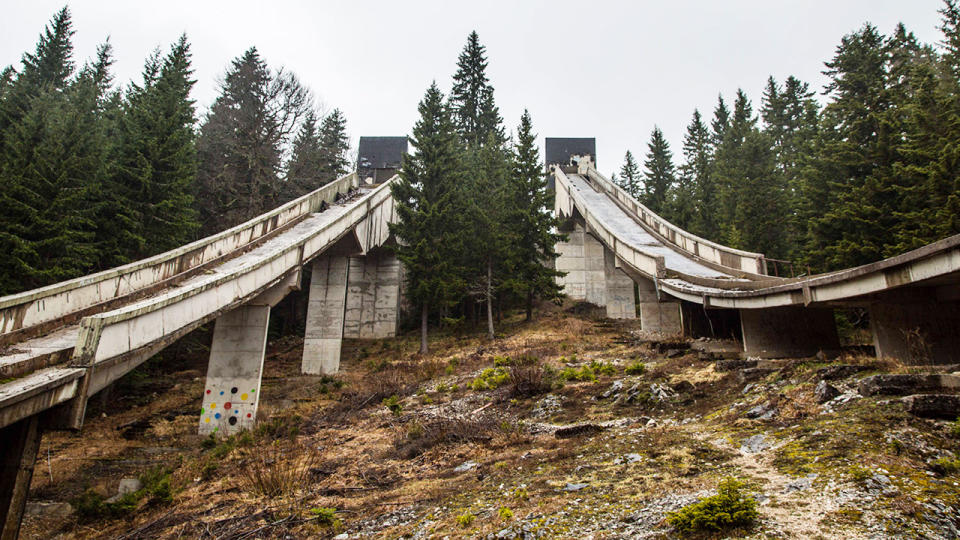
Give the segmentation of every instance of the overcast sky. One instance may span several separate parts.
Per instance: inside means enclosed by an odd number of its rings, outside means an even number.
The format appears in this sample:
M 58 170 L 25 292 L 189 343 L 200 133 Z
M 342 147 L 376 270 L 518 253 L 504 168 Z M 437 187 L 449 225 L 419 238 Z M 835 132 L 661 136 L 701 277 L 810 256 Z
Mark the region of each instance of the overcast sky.
M 417 117 L 416 105 L 433 79 L 447 93 L 457 58 L 470 31 L 476 29 L 489 55 L 488 75 L 496 89 L 495 97 L 509 129 L 514 129 L 524 108 L 529 108 L 542 145 L 543 137 L 597 137 L 599 168 L 607 173 L 618 169 L 628 148 L 641 157 L 655 124 L 666 133 L 678 162 L 683 133 L 695 107 L 709 117 L 721 91 L 730 103 L 737 88 L 742 87 L 757 106 L 768 75 L 781 80 L 792 73 L 821 91 L 823 62 L 831 58 L 841 38 L 869 21 L 887 35 L 901 21 L 925 43 L 939 42 L 939 0 L 671 1 L 559 1 L 485 0 L 477 2 L 363 1 L 284 2 L 212 1 L 71 1 L 76 60 L 91 58 L 98 44 L 109 36 L 116 54 L 115 80 L 122 84 L 139 77 L 145 58 L 156 46 L 166 50 L 182 31 L 189 34 L 197 83 L 193 95 L 203 111 L 217 95 L 216 82 L 232 59 L 254 44 L 271 66 L 294 70 L 326 107 L 344 110 L 354 146 L 360 135 L 408 135 Z M 23 51 L 32 50 L 44 25 L 64 2 L 32 0 L 6 2 L 0 22 L 0 65 L 18 65 Z

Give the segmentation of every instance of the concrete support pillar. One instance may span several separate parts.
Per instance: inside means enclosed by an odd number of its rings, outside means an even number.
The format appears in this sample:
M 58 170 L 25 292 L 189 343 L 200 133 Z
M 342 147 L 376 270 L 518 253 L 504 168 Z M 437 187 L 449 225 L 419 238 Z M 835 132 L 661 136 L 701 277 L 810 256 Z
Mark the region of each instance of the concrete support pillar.
M 344 329 L 344 320 L 348 270 L 348 257 L 339 255 L 323 255 L 313 262 L 309 295 L 302 363 L 302 374 L 335 374 L 339 368 L 341 347 Z
M 0 429 L 0 475 L 0 540 L 16 540 L 18 535 L 42 434 L 39 417 L 35 415 Z
M 641 280 L 636 283 L 638 287 L 641 324 L 642 331 L 659 333 L 669 335 L 681 334 L 683 330 L 679 301 L 659 301 L 654 282 L 647 280 Z
M 584 257 L 585 301 L 600 306 L 606 306 L 607 302 L 606 294 L 607 290 L 604 252 L 605 250 L 603 244 L 587 232 L 584 236 Z
M 215 324 L 199 426 L 199 434 L 204 435 L 212 434 L 223 437 L 254 426 L 259 398 L 270 310 L 270 305 L 243 305 L 221 316 Z
M 634 292 L 634 282 L 622 269 L 617 267 L 616 255 L 610 249 L 604 249 L 606 314 L 608 318 L 617 319 L 636 319 L 636 306 Z
M 740 309 L 744 353 L 748 356 L 767 358 L 797 358 L 815 356 L 820 350 L 829 355 L 837 354 L 840 348 L 836 325 L 832 309 L 790 306 L 760 309 Z
M 583 226 L 576 223 L 572 231 L 567 232 L 568 238 L 566 242 L 557 242 L 556 247 L 558 255 L 556 259 L 556 269 L 567 274 L 557 278 L 557 282 L 563 289 L 563 293 L 573 300 L 584 300 L 586 296 L 584 254 L 584 240 L 585 232 Z
M 376 339 L 392 337 L 396 336 L 400 301 L 400 264 L 394 253 L 384 250 L 379 250 L 363 256 L 349 258 L 348 281 L 343 330 L 343 338 Z
M 957 352 L 960 348 L 960 334 L 957 330 L 960 326 L 960 302 L 952 301 L 920 302 L 918 298 L 911 302 L 907 299 L 896 303 L 876 303 L 871 305 L 869 312 L 876 353 L 879 358 L 887 357 L 896 359 L 909 364 L 945 364 L 957 362 Z M 935 297 L 931 293 L 928 298 Z

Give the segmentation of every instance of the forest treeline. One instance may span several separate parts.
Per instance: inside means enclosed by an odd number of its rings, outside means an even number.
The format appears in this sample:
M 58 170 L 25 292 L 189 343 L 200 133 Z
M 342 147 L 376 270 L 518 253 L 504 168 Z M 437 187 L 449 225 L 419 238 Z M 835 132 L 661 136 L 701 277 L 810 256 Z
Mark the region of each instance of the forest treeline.
M 119 88 L 112 76 L 113 50 L 108 40 L 99 47 L 95 58 L 78 67 L 74 59 L 72 40 L 74 33 L 68 8 L 58 11 L 41 34 L 34 51 L 23 54 L 19 68 L 6 67 L 0 78 L 0 295 L 31 289 L 150 256 L 233 226 L 334 179 L 348 170 L 346 120 L 338 109 L 322 115 L 310 90 L 289 71 L 270 68 L 253 47 L 231 62 L 219 84 L 219 95 L 201 119 L 190 96 L 194 83 L 188 37 L 180 36 L 164 54 L 158 49 L 145 60 L 141 80 Z
M 495 337 L 494 321 L 507 306 L 523 305 L 529 321 L 535 299 L 557 299 L 562 291 L 555 281 L 558 273 L 549 262 L 556 257 L 555 243 L 564 237 L 557 232 L 558 222 L 551 212 L 553 206 L 529 113 L 524 111 L 513 137 L 508 136 L 494 98 L 494 89 L 487 76 L 486 50 L 473 31 L 459 57 L 450 95 L 445 97 L 435 82 L 428 89 L 418 107 L 420 117 L 412 131 L 411 142 L 416 152 L 403 157 L 399 182 L 392 185 L 399 221 L 390 225 L 398 240 L 397 253 L 405 268 L 407 282 L 406 297 L 420 313 L 421 352 L 427 352 L 427 330 L 432 318 L 456 325 L 462 320 L 479 321 L 484 319 L 489 339 Z
M 809 85 L 792 76 L 781 82 L 769 77 L 758 110 L 741 90 L 730 105 L 721 95 L 709 120 L 696 109 L 684 135 L 681 164 L 675 165 L 672 152 L 659 127 L 653 130 L 642 167 L 628 150 L 616 182 L 661 216 L 698 235 L 731 246 L 808 264 L 816 271 L 827 271 L 863 264 L 908 251 L 960 231 L 960 11 L 955 0 L 946 0 L 940 12 L 942 40 L 938 45 L 923 44 L 900 23 L 889 36 L 869 24 L 842 38 L 832 59 L 825 63 L 825 102 L 821 107 Z

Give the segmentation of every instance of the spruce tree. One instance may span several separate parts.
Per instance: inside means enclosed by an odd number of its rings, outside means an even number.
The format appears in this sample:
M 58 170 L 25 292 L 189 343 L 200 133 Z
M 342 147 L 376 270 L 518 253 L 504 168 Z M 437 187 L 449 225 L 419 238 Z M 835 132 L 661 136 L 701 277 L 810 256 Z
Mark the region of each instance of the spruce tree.
M 397 254 L 405 269 L 406 293 L 412 304 L 419 309 L 421 317 L 421 354 L 428 353 L 427 333 L 430 313 L 458 302 L 466 286 L 460 256 L 468 231 L 463 220 L 466 205 L 461 183 L 466 174 L 462 152 L 449 110 L 444 106 L 442 93 L 433 82 L 418 107 L 420 118 L 414 127 L 411 142 L 415 149 L 413 154 L 404 155 L 400 173 L 400 180 L 391 185 L 398 220 L 389 227 L 398 240 Z
M 668 195 L 675 182 L 675 169 L 672 160 L 672 153 L 669 148 L 669 144 L 658 127 L 654 127 L 648 147 L 648 151 L 644 165 L 645 169 L 641 202 L 651 210 L 659 214 L 668 210 L 667 205 Z
M 512 200 L 507 203 L 513 211 L 513 218 L 510 222 L 514 245 L 512 276 L 514 289 L 525 301 L 526 321 L 532 320 L 533 299 L 554 300 L 560 297 L 562 289 L 555 279 L 563 274 L 547 263 L 558 256 L 555 250 L 556 243 L 565 237 L 557 232 L 559 224 L 552 211 L 553 197 L 547 188 L 547 179 L 541 162 L 529 112 L 525 110 L 517 130 L 517 140 L 513 150 L 513 166 L 510 189 Z
M 335 109 L 323 119 L 319 131 L 320 150 L 322 159 L 322 166 L 325 180 L 322 185 L 328 183 L 347 173 L 350 167 L 350 163 L 347 159 L 347 153 L 349 149 L 349 137 L 346 131 L 346 118 L 339 109 Z
M 711 141 L 714 151 L 721 145 L 730 121 L 730 114 L 722 95 L 719 95 L 717 105 L 714 110 L 713 120 L 711 122 Z
M 621 167 L 619 177 L 614 176 L 614 181 L 632 197 L 639 200 L 641 198 L 642 182 L 640 170 L 630 150 L 626 150 L 623 167 Z
M 502 120 L 493 99 L 493 90 L 486 75 L 487 61 L 485 47 L 480 44 L 477 32 L 473 30 L 469 35 L 465 46 L 458 59 L 456 72 L 453 77 L 453 86 L 450 97 L 454 121 L 462 139 L 469 146 L 479 146 L 486 142 L 491 132 L 495 132 L 502 138 Z
M 671 213 L 676 224 L 698 235 L 710 236 L 715 234 L 715 207 L 716 191 L 711 174 L 711 150 L 710 133 L 699 112 L 695 109 L 683 141 L 684 164 L 679 167 L 678 186 L 672 200 L 672 208 Z
M 305 118 L 292 144 L 291 157 L 287 165 L 286 176 L 281 192 L 281 198 L 283 202 L 287 202 L 315 190 L 329 181 L 324 153 L 321 144 L 315 111 L 310 111 Z

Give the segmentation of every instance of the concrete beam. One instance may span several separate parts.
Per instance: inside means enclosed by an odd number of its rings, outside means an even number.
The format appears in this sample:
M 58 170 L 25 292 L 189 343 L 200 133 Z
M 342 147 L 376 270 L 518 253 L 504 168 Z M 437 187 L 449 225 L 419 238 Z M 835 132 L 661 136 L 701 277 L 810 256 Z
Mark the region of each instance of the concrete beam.
M 31 481 L 37 453 L 42 435 L 39 416 L 35 415 L 0 429 L 1 448 L 0 453 L 0 527 L 0 540 L 17 540 Z
M 260 391 L 270 309 L 270 305 L 244 305 L 221 316 L 216 322 L 207 375 L 199 426 L 200 435 L 214 434 L 219 437 L 225 437 L 244 429 L 251 429 L 255 424 Z
M 907 364 L 940 364 L 955 363 L 960 345 L 960 334 L 956 331 L 960 324 L 960 302 L 952 301 L 944 302 L 924 301 L 919 297 L 915 297 L 912 302 L 897 303 L 876 303 L 871 305 L 869 312 L 877 358 L 895 358 Z
M 789 306 L 764 309 L 745 309 L 740 311 L 744 351 L 744 355 L 765 358 L 797 358 L 815 356 L 820 350 L 829 355 L 838 354 L 840 347 L 836 325 L 832 309 L 795 307 Z
M 646 332 L 650 332 L 671 335 L 681 334 L 683 330 L 679 301 L 662 301 L 658 295 L 654 281 L 643 279 L 636 282 L 638 287 L 641 324 L 641 329 Z
M 348 278 L 348 257 L 343 255 L 325 254 L 313 261 L 301 371 L 306 374 L 333 374 L 338 371 L 344 327 L 345 304 Z
M 386 250 L 376 250 L 361 257 L 350 257 L 349 262 L 348 281 L 343 334 L 344 338 L 377 339 L 396 336 L 400 298 L 400 264 L 394 253 Z
M 555 262 L 557 271 L 566 272 L 566 275 L 557 278 L 557 282 L 563 289 L 563 293 L 570 298 L 576 300 L 585 300 L 586 292 L 584 250 L 584 238 L 585 232 L 581 223 L 575 223 L 572 230 L 567 233 L 568 239 L 564 242 L 557 242 L 556 247 L 558 255 Z

